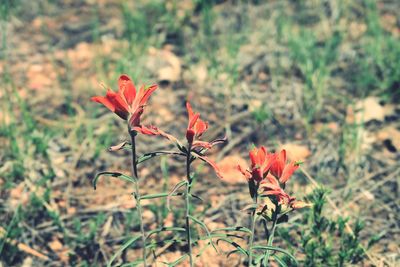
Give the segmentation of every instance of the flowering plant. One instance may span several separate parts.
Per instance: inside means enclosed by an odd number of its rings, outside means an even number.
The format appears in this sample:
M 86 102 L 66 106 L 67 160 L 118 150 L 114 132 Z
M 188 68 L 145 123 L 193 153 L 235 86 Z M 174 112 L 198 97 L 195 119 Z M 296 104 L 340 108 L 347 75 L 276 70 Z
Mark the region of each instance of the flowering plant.
M 277 223 L 288 221 L 287 213 L 294 210 L 308 206 L 308 204 L 297 200 L 284 191 L 286 184 L 294 172 L 299 168 L 299 164 L 295 162 L 287 162 L 286 153 L 286 149 L 276 153 L 268 153 L 266 148 L 263 146 L 259 148 L 254 148 L 248 153 L 251 161 L 251 167 L 245 169 L 239 165 L 238 169 L 248 181 L 250 196 L 254 203 L 247 208 L 251 211 L 251 231 L 248 250 L 249 266 L 253 264 L 253 253 L 254 248 L 267 251 L 257 259 L 256 262 L 263 260 L 263 264 L 268 264 L 269 257 L 272 250 L 278 250 L 272 246 L 275 230 Z M 260 217 L 268 222 L 272 222 L 272 226 L 268 232 L 268 245 L 253 247 L 255 227 L 256 220 Z M 286 252 L 285 253 L 294 259 L 295 258 Z
M 110 151 L 116 151 L 126 147 L 131 147 L 132 165 L 132 176 L 116 172 L 100 172 L 93 181 L 95 190 L 98 179 L 102 176 L 109 176 L 121 179 L 134 184 L 134 197 L 139 217 L 141 234 L 130 239 L 111 257 L 108 266 L 127 248 L 141 238 L 143 252 L 141 261 L 144 266 L 148 266 L 147 241 L 151 235 L 164 231 L 175 231 L 186 232 L 187 253 L 175 262 L 176 264 L 188 257 L 190 266 L 194 266 L 194 260 L 192 246 L 197 243 L 202 237 L 194 243 L 191 231 L 191 222 L 200 225 L 205 231 L 209 240 L 207 246 L 212 246 L 216 249 L 213 239 L 223 240 L 236 248 L 232 253 L 239 251 L 248 257 L 249 266 L 253 264 L 253 250 L 264 250 L 264 254 L 254 260 L 257 264 L 261 259 L 267 265 L 271 251 L 279 251 L 293 258 L 288 252 L 272 246 L 275 229 L 277 224 L 287 220 L 287 213 L 296 209 L 307 206 L 307 204 L 296 200 L 284 191 L 286 184 L 299 166 L 297 162 L 287 162 L 286 151 L 282 150 L 278 153 L 268 153 L 266 147 L 254 148 L 249 153 L 251 164 L 250 168 L 237 167 L 247 180 L 251 199 L 253 203 L 249 208 L 251 215 L 251 230 L 245 227 L 228 227 L 209 231 L 205 224 L 190 213 L 192 203 L 191 199 L 196 196 L 192 193 L 194 176 L 191 170 L 191 165 L 195 160 L 200 159 L 212 167 L 218 177 L 223 177 L 216 163 L 206 156 L 206 152 L 214 146 L 226 142 L 226 138 L 217 139 L 209 142 L 202 140 L 202 136 L 209 128 L 208 123 L 201 119 L 199 113 L 194 112 L 190 102 L 185 103 L 188 115 L 188 122 L 185 134 L 185 142 L 154 126 L 141 125 L 141 117 L 152 93 L 157 89 L 157 85 L 143 86 L 137 91 L 131 79 L 126 75 L 121 75 L 118 81 L 119 90 L 115 92 L 108 88 L 106 95 L 92 97 L 92 101 L 100 103 L 127 122 L 131 142 L 125 142 L 111 147 Z M 186 178 L 175 185 L 169 193 L 165 192 L 157 194 L 141 195 L 139 184 L 138 166 L 141 162 L 161 155 L 174 155 L 184 158 Z M 162 227 L 146 234 L 145 226 L 143 221 L 141 199 L 167 198 L 167 207 L 169 208 L 170 197 L 179 195 L 184 196 L 185 204 L 185 227 Z M 174 151 L 157 151 L 147 152 L 141 156 L 137 156 L 136 145 L 136 137 L 138 133 L 149 136 L 161 136 L 174 143 L 178 150 Z M 254 246 L 255 228 L 255 221 L 260 218 L 272 223 L 268 236 L 268 246 Z M 244 249 L 230 239 L 230 235 L 222 232 L 239 231 L 250 235 L 248 249 Z M 181 188 L 185 188 L 184 192 L 177 193 Z

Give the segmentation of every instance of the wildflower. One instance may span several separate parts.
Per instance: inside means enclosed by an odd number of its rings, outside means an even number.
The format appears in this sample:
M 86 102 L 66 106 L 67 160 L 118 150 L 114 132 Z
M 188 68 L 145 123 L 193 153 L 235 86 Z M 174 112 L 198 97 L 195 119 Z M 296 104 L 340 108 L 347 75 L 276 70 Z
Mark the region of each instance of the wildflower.
M 286 163 L 287 156 L 286 155 L 286 150 L 283 149 L 283 150 L 276 154 L 275 160 L 270 169 L 271 173 L 278 179 L 281 184 L 285 184 L 290 178 L 294 172 L 295 171 L 299 168 L 298 164 L 292 161 L 293 162 Z
M 186 138 L 189 144 L 195 146 L 205 147 L 209 148 L 210 144 L 206 142 L 198 141 L 193 140 L 196 138 L 200 138 L 203 133 L 208 130 L 208 123 L 200 119 L 200 114 L 198 113 L 194 113 L 192 108 L 189 102 L 187 102 L 186 105 L 188 113 L 188 125 L 186 133 Z
M 281 204 L 285 203 L 289 203 L 291 198 L 283 189 L 280 185 L 279 181 L 272 175 L 268 174 L 265 179 L 261 181 L 260 185 L 260 189 L 264 190 L 263 191 L 263 194 L 269 196 L 275 196 L 277 200 L 277 202 Z
M 247 180 L 253 180 L 257 182 L 261 182 L 267 175 L 269 171 L 275 160 L 275 155 L 267 152 L 267 150 L 263 145 L 260 149 L 256 148 L 256 147 L 249 152 L 249 156 L 251 161 L 251 169 L 244 169 L 240 166 L 238 166 L 238 170 L 245 176 Z
M 119 116 L 122 120 L 128 120 L 129 126 L 132 128 L 140 125 L 140 118 L 144 110 L 144 108 L 149 98 L 153 92 L 157 89 L 157 85 L 152 85 L 146 89 L 143 85 L 137 92 L 135 87 L 131 79 L 126 75 L 120 75 L 118 82 L 119 88 L 118 92 L 115 92 L 110 89 L 108 89 L 105 96 L 95 96 L 91 98 L 92 101 L 100 103 Z

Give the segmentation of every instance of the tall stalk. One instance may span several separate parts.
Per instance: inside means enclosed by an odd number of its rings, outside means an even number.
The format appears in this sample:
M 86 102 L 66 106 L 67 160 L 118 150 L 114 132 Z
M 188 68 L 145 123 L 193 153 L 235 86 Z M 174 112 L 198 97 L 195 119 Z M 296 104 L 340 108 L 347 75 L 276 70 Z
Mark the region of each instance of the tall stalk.
M 249 267 L 252 266 L 252 257 L 253 257 L 252 253 L 252 249 L 254 241 L 255 226 L 256 216 L 255 217 L 256 210 L 254 209 L 251 216 L 251 233 L 249 243 L 248 251 L 249 255 L 248 260 L 249 261 L 248 264 Z M 255 206 L 257 206 L 258 198 L 257 191 L 257 189 L 253 198 L 253 203 L 254 201 Z
M 137 170 L 136 153 L 136 147 L 135 142 L 136 132 L 134 131 L 129 130 L 130 136 L 131 136 L 132 158 L 132 173 L 135 178 L 136 178 L 136 182 L 134 184 L 135 195 L 136 203 L 136 207 L 138 211 L 139 217 L 139 221 L 142 238 L 143 248 L 143 263 L 145 267 L 147 267 L 146 256 L 147 255 L 146 250 L 146 239 L 142 214 L 142 207 L 140 201 L 140 197 L 141 197 L 138 184 L 139 183 L 139 179 Z
M 185 196 L 185 202 L 186 222 L 186 232 L 188 248 L 188 253 L 191 267 L 193 266 L 192 247 L 191 241 L 190 220 L 189 215 L 190 217 L 190 203 L 189 196 L 192 180 L 190 176 L 191 153 L 191 144 L 189 143 L 186 161 L 186 172 L 187 180 Z
M 276 207 L 274 212 L 272 216 L 272 218 L 273 220 L 271 229 L 270 234 L 268 238 L 268 246 L 272 246 L 275 232 L 276 227 L 277 223 L 278 215 L 279 211 L 278 206 L 276 203 Z M 265 253 L 267 253 L 265 262 L 268 264 L 270 255 L 270 250 L 269 250 Z

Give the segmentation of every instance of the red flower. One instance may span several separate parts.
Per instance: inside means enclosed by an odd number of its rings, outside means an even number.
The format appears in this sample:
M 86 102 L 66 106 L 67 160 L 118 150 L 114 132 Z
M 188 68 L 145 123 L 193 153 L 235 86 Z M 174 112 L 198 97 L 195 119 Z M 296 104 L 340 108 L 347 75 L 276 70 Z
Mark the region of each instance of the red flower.
M 203 133 L 208 129 L 208 123 L 200 119 L 200 114 L 198 113 L 194 113 L 191 106 L 189 102 L 187 102 L 186 105 L 187 108 L 189 121 L 186 133 L 186 138 L 189 144 L 196 146 L 196 145 L 199 146 L 204 147 L 209 146 L 209 143 L 205 142 L 198 141 L 194 141 L 195 138 L 200 138 Z M 198 142 L 198 144 L 194 143 Z
M 279 203 L 289 203 L 291 199 L 291 198 L 281 187 L 279 182 L 273 175 L 269 174 L 266 177 L 266 179 L 262 180 L 260 184 L 260 188 L 264 190 L 264 194 L 267 195 L 272 195 L 276 197 Z
M 280 183 L 285 184 L 290 178 L 294 172 L 295 171 L 299 168 L 299 165 L 292 161 L 293 162 L 286 163 L 287 156 L 286 155 L 286 150 L 282 150 L 281 152 L 276 154 L 275 162 L 272 165 L 270 169 L 271 173 L 278 179 Z
M 144 111 L 144 107 L 146 104 L 151 94 L 157 89 L 157 85 L 152 85 L 146 89 L 143 85 L 139 90 L 139 92 L 136 92 L 136 89 L 131 79 L 126 75 L 121 75 L 118 81 L 119 88 L 118 92 L 115 92 L 110 89 L 109 88 L 105 96 L 95 96 L 91 98 L 92 101 L 100 103 L 107 107 L 110 110 L 115 113 L 121 118 L 129 121 L 129 124 L 132 128 L 140 125 L 140 117 Z
M 251 161 L 251 169 L 247 169 L 245 170 L 240 166 L 238 166 L 238 170 L 249 180 L 254 180 L 258 182 L 259 182 L 264 179 L 267 175 L 269 171 L 275 160 L 275 155 L 273 154 L 268 153 L 266 148 L 263 145 L 260 149 L 256 148 L 256 147 L 249 152 L 249 156 Z

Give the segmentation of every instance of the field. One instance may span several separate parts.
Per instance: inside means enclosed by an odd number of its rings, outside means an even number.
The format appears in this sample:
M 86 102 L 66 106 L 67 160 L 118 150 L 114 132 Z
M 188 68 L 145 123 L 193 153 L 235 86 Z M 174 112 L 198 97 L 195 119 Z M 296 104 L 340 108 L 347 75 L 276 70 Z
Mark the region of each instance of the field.
M 131 174 L 130 150 L 108 151 L 109 147 L 128 140 L 125 122 L 102 106 L 90 100 L 92 96 L 104 95 L 108 87 L 117 90 L 120 74 L 128 74 L 137 86 L 156 83 L 159 87 L 150 98 L 142 118 L 144 124 L 153 125 L 183 140 L 187 126 L 186 100 L 210 125 L 202 139 L 211 140 L 226 136 L 227 142 L 210 150 L 207 155 L 218 164 L 224 179 L 218 178 L 210 166 L 196 161 L 191 168 L 196 177 L 190 214 L 202 220 L 211 232 L 218 228 L 238 226 L 250 227 L 249 215 L 244 209 L 251 201 L 246 180 L 235 167 L 249 164 L 248 149 L 264 145 L 270 151 L 287 150 L 289 159 L 302 163 L 285 190 L 313 205 L 292 213 L 276 230 L 274 245 L 290 252 L 301 266 L 400 266 L 400 216 L 400 2 L 395 0 L 312 0 L 302 1 L 146 0 L 128 1 L 106 0 L 1 0 L 0 9 L 0 266 L 104 266 L 125 241 L 140 232 L 139 217 L 131 184 L 112 178 L 102 178 L 94 191 L 91 180 L 101 171 L 114 171 Z M 139 184 L 142 195 L 169 192 L 185 177 L 184 159 L 162 156 L 139 164 Z M 185 223 L 185 203 L 182 197 L 142 200 L 144 231 L 149 232 L 161 227 L 183 227 Z M 189 266 L 184 234 L 180 232 L 155 233 L 149 241 L 148 263 L 154 266 Z M 201 236 L 205 234 L 204 227 L 192 224 L 192 235 L 198 239 L 193 248 L 196 266 L 247 266 L 246 256 L 228 253 L 233 249 L 228 243 L 218 242 L 218 253 Z M 158 137 L 137 135 L 137 154 L 174 149 L 174 145 Z M 136 242 L 118 255 L 113 264 L 134 263 L 141 257 L 142 242 Z M 271 261 L 269 266 L 294 266 L 294 262 L 284 255 Z M 260 223 L 255 232 L 255 243 L 266 245 L 264 229 Z M 245 247 L 247 240 L 239 233 L 234 244 Z

